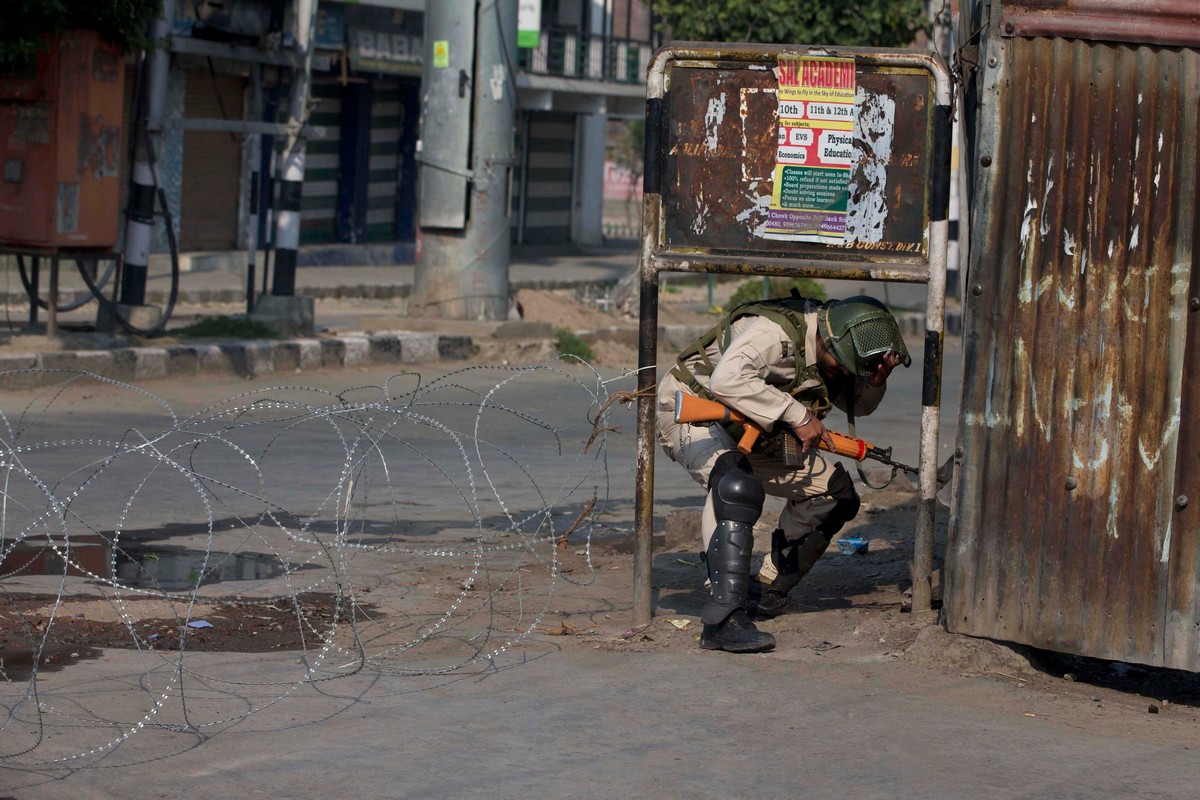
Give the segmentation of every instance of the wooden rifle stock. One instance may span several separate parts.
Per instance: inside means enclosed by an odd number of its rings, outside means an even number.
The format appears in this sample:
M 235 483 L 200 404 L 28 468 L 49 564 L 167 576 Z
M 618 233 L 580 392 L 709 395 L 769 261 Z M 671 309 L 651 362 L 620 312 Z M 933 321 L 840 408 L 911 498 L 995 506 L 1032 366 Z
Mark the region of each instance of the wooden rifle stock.
M 734 422 L 743 425 L 744 432 L 736 447 L 740 453 L 749 454 L 754 444 L 764 432 L 763 428 L 739 412 L 719 402 L 698 397 L 683 391 L 677 391 L 675 401 L 675 422 L 682 424 L 696 424 L 712 422 Z M 827 429 L 832 445 L 823 440 L 817 445 L 820 449 L 859 461 L 864 460 L 879 450 L 868 442 Z M 788 429 L 787 435 L 794 437 L 794 433 Z

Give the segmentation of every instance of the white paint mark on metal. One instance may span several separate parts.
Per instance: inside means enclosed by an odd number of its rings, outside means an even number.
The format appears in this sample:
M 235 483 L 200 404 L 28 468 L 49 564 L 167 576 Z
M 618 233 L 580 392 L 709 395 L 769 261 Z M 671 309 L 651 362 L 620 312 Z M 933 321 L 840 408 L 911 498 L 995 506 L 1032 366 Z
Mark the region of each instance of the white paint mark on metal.
M 1120 481 L 1113 480 L 1110 485 L 1109 502 L 1109 509 L 1106 527 L 1106 531 L 1109 537 L 1113 539 L 1119 539 L 1119 532 L 1117 528 L 1116 521 L 1117 515 L 1120 508 Z
M 1139 243 L 1140 225 L 1135 225 L 1131 235 L 1128 248 L 1130 252 L 1136 249 Z
M 1037 209 L 1036 203 L 1031 196 L 1027 201 L 1022 223 L 1020 237 L 1021 247 L 1020 260 L 1023 272 L 1018 295 L 1018 299 L 1021 304 L 1028 304 L 1032 299 L 1032 267 L 1027 256 L 1027 246 L 1030 234 L 1034 213 Z
M 760 89 L 753 87 L 739 87 L 739 111 L 741 139 L 741 152 L 743 157 L 739 159 L 742 178 L 743 182 L 754 183 L 765 180 L 765 176 L 754 176 L 748 173 L 747 167 L 754 160 L 744 156 L 751 151 L 747 122 L 750 115 L 748 96 L 759 93 Z M 750 126 L 755 134 L 759 133 L 759 124 L 755 123 Z
M 1075 254 L 1076 241 L 1069 231 L 1063 231 L 1063 249 L 1064 255 L 1072 258 Z
M 1042 201 L 1042 210 L 1039 227 L 1039 233 L 1042 238 L 1047 237 L 1049 230 L 1049 221 L 1047 217 L 1047 212 L 1049 207 L 1048 200 L 1049 195 L 1055 184 L 1053 180 L 1047 179 Z M 1053 156 L 1049 158 L 1048 172 L 1053 170 Z
M 1121 289 L 1120 283 L 1116 276 L 1111 276 L 1105 285 L 1105 289 L 1102 301 L 1101 307 L 1104 311 L 1108 311 L 1113 308 L 1118 300 Z
M 748 223 L 747 227 L 752 228 L 751 232 L 756 236 L 760 236 L 764 232 L 771 201 L 771 193 L 760 195 L 748 192 L 744 196 L 750 205 L 736 215 L 736 221 L 744 223 Z M 757 181 L 750 187 L 752 191 L 758 186 Z
M 854 161 L 851 166 L 850 187 L 845 224 L 845 241 L 850 242 L 881 242 L 883 238 L 888 209 L 886 194 L 887 168 L 892 159 L 895 124 L 895 99 L 885 95 L 869 93 L 858 86 L 855 99 Z
M 1029 389 L 1032 395 L 1036 396 L 1036 389 L 1033 381 L 1032 366 L 1026 354 L 1025 342 L 1019 338 L 1015 341 L 1014 353 L 1015 363 L 1025 365 L 1028 373 Z M 1026 404 L 1018 401 L 1014 410 L 1014 431 L 1019 441 L 1024 438 L 1025 432 Z M 1020 386 L 1013 386 L 1017 395 L 1023 394 Z
M 1024 214 L 1021 229 L 1020 239 L 1023 250 L 1030 236 L 1033 213 L 1037 208 L 1037 204 L 1031 196 L 1027 201 L 1027 205 Z
M 505 74 L 504 67 L 500 64 L 494 64 L 492 70 L 492 74 L 489 82 L 492 98 L 495 102 L 499 102 L 503 99 L 504 95 Z
M 1076 301 L 1074 296 L 1065 293 L 1061 285 L 1058 292 L 1058 298 L 1060 306 L 1070 311 L 1075 310 Z
M 704 233 L 707 227 L 707 217 L 709 213 L 709 208 L 702 191 L 695 197 L 696 211 L 696 215 L 690 227 L 693 233 L 700 235 Z
M 1109 244 L 1108 242 L 1107 253 L 1108 256 L 1111 260 L 1114 250 L 1114 246 L 1115 244 L 1113 240 L 1110 240 Z
M 1038 282 L 1034 298 L 1036 300 L 1040 300 L 1041 296 L 1053 286 L 1054 282 L 1054 275 L 1046 275 Z
M 710 98 L 704 121 L 706 133 L 704 143 L 710 153 L 715 153 L 718 146 L 718 130 L 724 119 L 726 108 L 726 93 L 722 92 L 718 98 Z
M 1148 450 L 1144 438 L 1139 436 L 1138 445 L 1139 453 L 1147 471 L 1151 473 L 1158 465 L 1163 453 L 1172 443 L 1178 431 L 1180 421 L 1179 406 L 1179 398 L 1175 398 L 1175 412 L 1168 420 L 1160 440 L 1156 445 L 1156 449 L 1152 452 Z
M 1099 452 L 1091 459 L 1085 462 L 1083 457 L 1077 449 L 1073 454 L 1073 465 L 1078 471 L 1086 468 L 1090 471 L 1094 472 L 1100 469 L 1107 462 L 1109 455 L 1109 445 L 1107 440 L 1101 440 Z

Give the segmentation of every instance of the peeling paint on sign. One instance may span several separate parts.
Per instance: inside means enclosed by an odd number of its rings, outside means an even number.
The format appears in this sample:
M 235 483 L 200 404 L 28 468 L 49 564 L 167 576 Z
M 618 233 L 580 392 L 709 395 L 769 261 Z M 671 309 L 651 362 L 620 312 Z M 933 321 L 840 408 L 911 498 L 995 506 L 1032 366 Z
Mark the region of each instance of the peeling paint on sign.
M 851 173 L 845 232 L 847 242 L 881 242 L 888 211 L 886 198 L 887 168 L 891 162 L 895 124 L 895 100 L 887 96 L 869 93 L 858 87 L 855 99 L 856 118 L 855 139 L 855 159 Z
M 704 119 L 705 133 L 704 145 L 709 152 L 715 153 L 718 146 L 718 130 L 724 119 L 726 108 L 726 93 L 722 92 L 718 98 L 709 99 L 708 108 Z

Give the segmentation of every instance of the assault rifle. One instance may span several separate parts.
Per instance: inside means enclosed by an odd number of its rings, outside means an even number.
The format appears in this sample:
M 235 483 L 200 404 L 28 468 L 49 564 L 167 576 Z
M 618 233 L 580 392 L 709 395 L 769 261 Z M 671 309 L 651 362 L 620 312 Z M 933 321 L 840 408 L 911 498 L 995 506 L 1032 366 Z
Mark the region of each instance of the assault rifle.
M 680 424 L 717 423 L 737 423 L 743 425 L 743 433 L 736 448 L 743 454 L 749 454 L 756 441 L 764 434 L 763 428 L 739 412 L 719 402 L 701 398 L 681 390 L 676 392 L 675 405 L 675 421 Z M 919 473 L 917 468 L 896 462 L 891 458 L 892 448 L 882 448 L 863 440 L 831 430 L 826 430 L 832 444 L 822 439 L 818 445 L 819 449 L 859 461 L 870 459 L 915 474 Z M 783 461 L 790 466 L 799 466 L 803 459 L 802 444 L 790 429 L 783 432 Z

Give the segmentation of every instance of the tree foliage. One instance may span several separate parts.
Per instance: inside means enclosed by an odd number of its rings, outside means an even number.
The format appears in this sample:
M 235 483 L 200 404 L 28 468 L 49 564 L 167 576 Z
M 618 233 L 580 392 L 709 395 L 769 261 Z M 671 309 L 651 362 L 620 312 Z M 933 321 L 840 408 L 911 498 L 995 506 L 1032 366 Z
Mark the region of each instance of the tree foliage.
M 656 0 L 654 10 L 660 19 L 659 28 L 676 40 L 697 41 L 849 46 L 905 47 L 911 45 L 918 31 L 928 31 L 930 27 L 924 0 L 842 0 L 836 3 L 825 0 Z
M 126 52 L 148 47 L 147 22 L 162 13 L 162 0 L 6 0 L 0 30 L 0 63 L 20 63 L 28 60 L 49 45 L 53 38 L 71 29 L 94 30 Z

